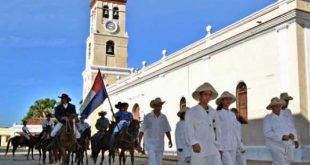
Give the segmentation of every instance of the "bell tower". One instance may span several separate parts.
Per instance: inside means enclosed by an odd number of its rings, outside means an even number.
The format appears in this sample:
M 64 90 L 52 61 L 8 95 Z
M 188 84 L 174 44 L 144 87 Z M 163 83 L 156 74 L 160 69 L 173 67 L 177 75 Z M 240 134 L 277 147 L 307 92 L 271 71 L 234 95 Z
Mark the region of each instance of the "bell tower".
M 92 0 L 90 6 L 90 33 L 88 39 L 87 37 L 86 62 L 85 69 L 82 74 L 83 76 L 83 98 L 85 98 L 91 87 L 98 70 L 99 68 L 104 77 L 104 81 L 107 86 L 112 84 L 118 79 L 126 76 L 130 74 L 130 69 L 127 68 L 127 57 L 128 37 L 125 26 L 126 24 L 126 0 Z

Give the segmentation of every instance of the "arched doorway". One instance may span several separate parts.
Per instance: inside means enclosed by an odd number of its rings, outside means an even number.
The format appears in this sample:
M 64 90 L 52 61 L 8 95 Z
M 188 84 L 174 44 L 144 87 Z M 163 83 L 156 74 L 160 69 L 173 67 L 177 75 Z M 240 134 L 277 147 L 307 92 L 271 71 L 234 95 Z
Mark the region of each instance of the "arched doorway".
M 248 110 L 247 103 L 247 85 L 243 82 L 239 82 L 236 89 L 236 95 L 237 101 L 236 101 L 238 112 L 238 116 L 242 124 L 247 124 L 248 122 L 248 115 L 247 108 Z

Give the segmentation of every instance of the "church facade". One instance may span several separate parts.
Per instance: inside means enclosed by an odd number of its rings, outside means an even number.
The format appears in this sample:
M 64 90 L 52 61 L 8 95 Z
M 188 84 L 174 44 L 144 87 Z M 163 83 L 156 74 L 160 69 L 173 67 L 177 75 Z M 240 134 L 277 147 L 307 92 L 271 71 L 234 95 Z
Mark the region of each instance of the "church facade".
M 295 158 L 296 162 L 310 162 L 310 49 L 310 2 L 306 0 L 280 0 L 217 32 L 213 33 L 209 32 L 207 36 L 167 56 L 165 52 L 160 60 L 148 66 L 144 65 L 139 71 L 127 68 L 127 45 L 128 37 L 125 30 L 126 0 L 93 0 L 91 4 L 91 18 L 90 35 L 87 40 L 86 66 L 83 75 L 83 94 L 85 98 L 92 84 L 98 69 L 105 75 L 105 81 L 108 85 L 107 90 L 113 106 L 119 101 L 128 102 L 135 116 L 143 118 L 143 116 L 152 111 L 148 103 L 156 97 L 161 97 L 165 102 L 162 112 L 167 115 L 174 134 L 175 126 L 178 120 L 177 114 L 181 97 L 186 97 L 188 107 L 194 106 L 197 102 L 191 97 L 192 92 L 203 82 L 210 82 L 218 92 L 228 91 L 237 95 L 237 101 L 234 107 L 238 108 L 242 117 L 246 119 L 242 127 L 244 143 L 247 147 L 247 158 L 254 160 L 270 160 L 271 158 L 264 144 L 263 125 L 262 121 L 266 114 L 271 113 L 265 109 L 272 97 L 279 97 L 280 93 L 287 92 L 295 98 L 290 103 L 298 133 L 298 137 L 301 143 L 302 147 L 296 151 Z M 110 107 L 107 100 L 103 105 L 93 112 L 89 119 L 93 129 L 98 116 L 97 111 L 106 110 L 111 119 Z M 211 101 L 211 106 L 215 107 L 215 102 Z

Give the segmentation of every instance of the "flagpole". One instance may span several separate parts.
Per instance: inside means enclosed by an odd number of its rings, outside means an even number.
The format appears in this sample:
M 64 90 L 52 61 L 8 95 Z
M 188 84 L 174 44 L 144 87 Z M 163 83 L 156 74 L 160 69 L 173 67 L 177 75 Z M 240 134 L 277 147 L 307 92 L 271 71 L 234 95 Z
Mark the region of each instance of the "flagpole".
M 106 90 L 104 90 L 106 95 L 108 99 L 109 104 L 111 109 L 112 115 L 112 120 L 115 119 L 115 115 L 112 104 L 111 103 L 110 99 L 108 93 L 107 95 L 106 86 L 105 89 Z M 102 77 L 103 83 L 104 81 L 104 76 L 102 76 Z M 98 69 L 99 73 L 100 71 L 100 69 Z M 104 82 L 104 86 L 105 86 L 105 83 Z M 102 73 L 100 73 L 100 74 L 101 74 Z

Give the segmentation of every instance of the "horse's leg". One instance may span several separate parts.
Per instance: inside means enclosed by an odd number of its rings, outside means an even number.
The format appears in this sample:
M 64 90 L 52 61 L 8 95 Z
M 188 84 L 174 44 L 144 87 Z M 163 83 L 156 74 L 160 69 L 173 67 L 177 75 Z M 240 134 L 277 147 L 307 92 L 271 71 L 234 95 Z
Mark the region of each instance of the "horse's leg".
M 27 160 L 29 160 L 30 151 L 30 147 L 28 145 L 28 147 Z
M 119 165 L 123 164 L 121 162 L 123 154 L 122 156 L 122 154 L 123 150 L 121 148 L 121 152 L 119 154 Z
M 41 160 L 41 150 L 42 149 L 38 148 L 39 156 L 39 163 Z
M 17 146 L 13 145 L 13 151 L 12 149 L 13 157 L 15 157 L 15 152 L 17 148 Z
M 122 154 L 123 158 L 123 165 L 125 165 L 126 160 L 125 151 L 125 149 Z
M 85 152 L 86 164 L 88 164 L 88 159 L 87 150 L 85 150 Z
M 43 161 L 42 159 L 44 165 L 46 161 L 46 149 L 44 148 L 42 149 L 43 155 Z
M 105 152 L 103 148 L 101 151 L 102 155 L 101 153 L 101 160 L 100 165 L 102 165 L 104 160 L 104 154 Z
M 134 149 L 131 149 L 130 151 L 131 161 L 132 165 L 134 165 Z
M 32 159 L 33 160 L 34 160 L 33 151 L 34 147 L 35 146 L 31 147 Z

